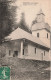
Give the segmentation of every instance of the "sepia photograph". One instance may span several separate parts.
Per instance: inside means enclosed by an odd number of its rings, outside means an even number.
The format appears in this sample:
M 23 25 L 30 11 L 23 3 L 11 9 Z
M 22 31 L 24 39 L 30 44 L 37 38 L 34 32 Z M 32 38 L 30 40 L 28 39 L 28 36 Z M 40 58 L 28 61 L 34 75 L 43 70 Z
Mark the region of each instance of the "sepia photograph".
M 51 80 L 51 1 L 49 0 L 0 0 L 0 80 Z

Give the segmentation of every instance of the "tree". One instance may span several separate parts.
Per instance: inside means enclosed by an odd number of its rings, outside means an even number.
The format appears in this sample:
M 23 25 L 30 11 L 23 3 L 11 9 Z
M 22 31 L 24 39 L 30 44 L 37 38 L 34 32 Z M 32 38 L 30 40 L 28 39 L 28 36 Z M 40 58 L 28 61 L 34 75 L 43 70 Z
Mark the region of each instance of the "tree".
M 23 12 L 21 18 L 19 25 L 19 27 L 28 32 L 31 33 L 31 31 L 26 23 L 25 18 L 25 14 Z
M 12 26 L 14 26 L 15 18 L 14 14 L 15 16 L 16 6 L 10 6 L 10 4 L 14 1 L 12 0 L 0 0 L 0 43 L 2 43 L 2 41 L 6 35 L 7 36 L 12 30 Z M 11 8 L 10 9 L 10 7 L 11 7 Z

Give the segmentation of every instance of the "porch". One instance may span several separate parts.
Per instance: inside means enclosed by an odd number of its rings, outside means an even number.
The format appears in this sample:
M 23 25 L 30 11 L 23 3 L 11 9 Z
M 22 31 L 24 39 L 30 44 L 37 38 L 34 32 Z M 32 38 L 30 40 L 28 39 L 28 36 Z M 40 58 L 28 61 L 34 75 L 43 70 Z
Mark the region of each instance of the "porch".
M 25 58 L 26 55 L 27 57 L 28 51 L 28 43 L 24 40 L 14 40 L 16 41 L 11 41 L 7 43 L 6 48 L 6 57 L 16 57 L 21 58 Z

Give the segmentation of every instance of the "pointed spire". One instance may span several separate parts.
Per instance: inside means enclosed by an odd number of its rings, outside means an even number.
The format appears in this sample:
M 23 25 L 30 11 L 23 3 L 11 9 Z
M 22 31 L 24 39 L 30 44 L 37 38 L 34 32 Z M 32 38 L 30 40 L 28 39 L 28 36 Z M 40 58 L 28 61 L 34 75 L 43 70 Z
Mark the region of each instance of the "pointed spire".
M 39 14 L 43 13 L 42 9 L 40 9 L 39 13 L 41 13 Z
M 44 15 L 45 15 L 42 10 L 41 8 L 39 12 L 37 15 L 43 14 Z

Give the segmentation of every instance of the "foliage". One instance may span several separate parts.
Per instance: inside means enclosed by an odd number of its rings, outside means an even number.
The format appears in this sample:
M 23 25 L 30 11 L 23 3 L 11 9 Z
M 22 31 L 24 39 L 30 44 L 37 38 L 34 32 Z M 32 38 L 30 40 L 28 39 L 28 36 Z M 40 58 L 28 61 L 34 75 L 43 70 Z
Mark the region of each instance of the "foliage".
M 16 7 L 17 6 L 10 6 L 11 3 L 13 3 L 13 0 L 7 1 L 9 0 L 1 0 L 0 3 L 0 43 L 2 43 L 2 41 L 6 35 L 7 36 L 12 30 L 12 26 L 14 25 L 15 20 L 15 16 L 13 15 L 15 15 Z M 13 14 L 13 13 L 14 13 L 15 14 Z M 14 17 L 13 18 L 13 16 L 14 16 Z
M 26 23 L 25 18 L 25 14 L 23 12 L 21 18 L 19 25 L 19 27 L 30 33 L 31 33 L 31 31 Z

